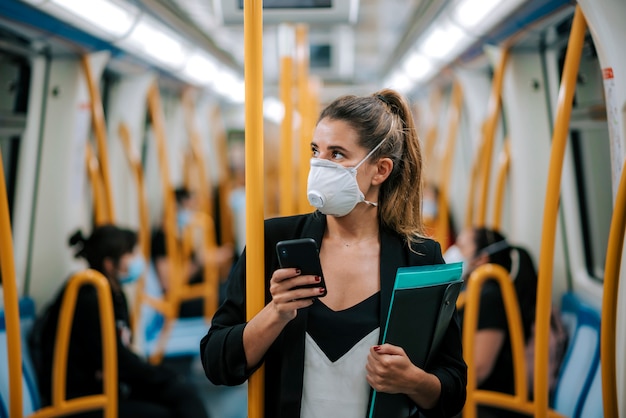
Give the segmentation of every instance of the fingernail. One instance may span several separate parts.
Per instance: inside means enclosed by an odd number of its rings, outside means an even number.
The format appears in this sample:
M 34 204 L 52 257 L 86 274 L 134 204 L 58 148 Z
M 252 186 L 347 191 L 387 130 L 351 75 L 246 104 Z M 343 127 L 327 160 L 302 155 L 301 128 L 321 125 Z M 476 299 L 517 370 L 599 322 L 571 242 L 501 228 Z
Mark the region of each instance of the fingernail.
M 382 348 L 378 345 L 373 347 L 374 351 L 378 351 Z
M 319 291 L 320 293 L 324 293 L 325 292 L 325 288 L 319 288 Z
M 320 282 L 321 281 L 321 277 L 319 276 L 315 276 L 315 280 L 316 282 Z
M 299 275 L 301 274 L 301 270 L 300 269 L 296 269 L 296 274 Z

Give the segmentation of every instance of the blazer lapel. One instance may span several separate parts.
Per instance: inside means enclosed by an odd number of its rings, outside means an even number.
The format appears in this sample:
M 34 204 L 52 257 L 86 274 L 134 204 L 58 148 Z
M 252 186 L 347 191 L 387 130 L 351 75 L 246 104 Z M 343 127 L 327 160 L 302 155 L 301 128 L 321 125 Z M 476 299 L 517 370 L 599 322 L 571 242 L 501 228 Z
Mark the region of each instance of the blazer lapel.
M 396 235 L 386 229 L 382 229 L 380 237 L 381 241 L 380 260 L 380 276 L 381 294 L 380 313 L 379 317 L 381 332 L 380 331 L 379 343 L 381 343 L 388 314 L 397 268 L 408 264 L 408 257 L 406 253 L 407 249 L 402 240 Z

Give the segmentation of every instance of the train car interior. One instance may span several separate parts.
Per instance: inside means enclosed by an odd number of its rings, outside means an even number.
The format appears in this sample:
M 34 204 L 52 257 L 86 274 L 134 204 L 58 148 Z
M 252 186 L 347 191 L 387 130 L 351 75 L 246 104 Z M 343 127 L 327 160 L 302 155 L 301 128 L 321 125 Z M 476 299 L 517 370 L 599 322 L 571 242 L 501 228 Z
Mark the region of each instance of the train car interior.
M 314 212 L 306 196 L 312 137 L 321 109 L 342 95 L 370 95 L 386 87 L 400 92 L 410 103 L 422 152 L 422 216 L 429 236 L 439 242 L 445 262 L 461 261 L 461 232 L 483 228 L 503 234 L 507 252 L 509 269 L 489 261 L 468 273 L 456 308 L 463 311 L 462 333 L 463 355 L 468 367 L 464 418 L 480 417 L 485 407 L 539 417 L 625 417 L 626 411 L 626 336 L 626 286 L 621 286 L 626 210 L 626 58 L 620 46 L 626 35 L 626 1 L 616 0 L 0 0 L 0 378 L 0 418 L 51 417 L 98 410 L 110 418 L 117 416 L 121 390 L 117 371 L 119 332 L 109 280 L 76 256 L 68 241 L 78 229 L 87 234 L 99 226 L 115 224 L 136 232 L 138 252 L 146 264 L 138 280 L 122 287 L 128 306 L 133 352 L 148 365 L 164 364 L 185 376 L 211 418 L 263 417 L 263 379 L 254 376 L 239 386 L 217 386 L 207 380 L 200 358 L 200 344 L 227 292 L 229 276 L 243 254 L 263 248 L 263 219 Z M 77 299 L 85 286 L 95 288 L 101 325 L 100 393 L 66 399 L 72 359 L 68 354 Z M 484 289 L 494 284 L 502 296 L 512 374 L 508 394 L 480 386 L 477 359 Z M 64 288 L 54 345 L 50 403 L 40 397 L 32 329 Z M 522 268 L 534 271 L 530 308 L 518 295 Z M 248 315 L 264 307 L 264 289 L 247 288 Z M 525 308 L 532 309 L 532 326 L 526 323 Z

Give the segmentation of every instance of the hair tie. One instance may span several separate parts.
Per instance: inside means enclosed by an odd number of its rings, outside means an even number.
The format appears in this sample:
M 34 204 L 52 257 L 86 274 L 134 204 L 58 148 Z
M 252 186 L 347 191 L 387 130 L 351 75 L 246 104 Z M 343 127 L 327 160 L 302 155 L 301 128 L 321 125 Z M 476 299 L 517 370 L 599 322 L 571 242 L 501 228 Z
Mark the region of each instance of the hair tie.
M 391 104 L 387 99 L 386 97 L 381 94 L 377 94 L 376 97 L 383 102 L 389 106 L 391 106 Z

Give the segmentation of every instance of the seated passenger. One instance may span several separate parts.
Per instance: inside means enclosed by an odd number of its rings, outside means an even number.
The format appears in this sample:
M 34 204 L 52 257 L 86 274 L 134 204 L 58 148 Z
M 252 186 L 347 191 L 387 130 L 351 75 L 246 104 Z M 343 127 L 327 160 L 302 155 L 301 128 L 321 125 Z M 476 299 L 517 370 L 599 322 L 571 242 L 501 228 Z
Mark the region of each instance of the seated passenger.
M 170 267 L 169 260 L 167 256 L 165 235 L 162 227 L 152 231 L 151 246 L 151 257 L 162 289 L 165 293 L 169 289 Z M 177 226 L 179 237 L 190 222 L 198 206 L 196 195 L 185 188 L 181 187 L 175 190 L 175 194 L 177 206 Z M 204 277 L 203 267 L 205 262 L 205 255 L 203 251 L 194 251 L 187 263 L 185 276 L 188 284 L 201 283 Z M 202 316 L 204 312 L 204 298 L 199 298 L 182 301 L 180 308 L 179 317 L 191 317 Z M 220 273 L 228 271 L 232 262 L 233 250 L 231 246 L 221 246 L 210 256 L 215 257 L 219 267 Z
M 183 377 L 163 365 L 151 365 L 131 350 L 131 334 L 127 301 L 121 286 L 137 279 L 146 265 L 137 248 L 137 236 L 135 232 L 110 225 L 96 227 L 87 240 L 79 230 L 70 239 L 70 245 L 77 248 L 75 256 L 85 258 L 91 268 L 100 272 L 108 279 L 111 289 L 117 336 L 117 351 L 119 390 L 119 417 L 201 417 L 208 417 L 203 404 L 193 387 L 184 381 Z M 85 284 L 78 293 L 70 339 L 67 369 L 67 399 L 102 393 L 102 354 L 101 327 L 96 288 Z M 54 301 L 44 312 L 43 316 L 39 319 L 31 340 L 39 354 L 34 359 L 37 366 L 42 402 L 45 406 L 51 402 L 52 366 L 56 332 L 65 286 Z M 74 416 L 87 417 L 102 417 L 102 411 L 93 411 Z
M 481 389 L 513 394 L 514 388 L 513 362 L 507 320 L 502 296 L 499 285 L 494 281 L 488 280 L 484 285 L 481 292 L 478 323 L 475 341 L 474 358 L 477 381 L 477 388 Z M 464 268 L 465 280 L 479 266 L 488 263 L 492 263 L 500 265 L 510 272 L 515 281 L 514 285 L 520 308 L 525 342 L 529 339 L 535 313 L 537 277 L 536 271 L 528 253 L 522 249 L 513 249 L 499 232 L 483 228 L 470 228 L 462 230 L 456 244 L 465 261 Z M 478 407 L 478 417 L 517 417 L 522 415 L 487 407 Z M 462 320 L 463 310 L 459 310 L 459 314 Z M 514 253 L 515 263 L 511 261 Z

